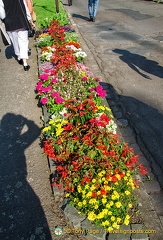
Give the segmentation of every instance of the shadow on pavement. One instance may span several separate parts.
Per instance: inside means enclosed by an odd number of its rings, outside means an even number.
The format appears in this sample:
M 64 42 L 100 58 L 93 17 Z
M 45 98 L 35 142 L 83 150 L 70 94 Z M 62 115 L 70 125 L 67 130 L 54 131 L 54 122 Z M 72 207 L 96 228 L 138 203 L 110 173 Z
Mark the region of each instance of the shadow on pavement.
M 156 162 L 161 169 L 162 173 L 162 178 L 163 176 L 163 135 L 162 136 L 163 128 L 163 114 L 162 114 L 156 109 L 132 97 L 125 96 L 121 95 L 119 95 L 112 85 L 107 83 L 102 82 L 101 84 L 106 91 L 107 89 L 107 91 L 111 97 L 112 100 L 118 103 L 117 107 L 118 106 L 120 106 L 120 110 L 123 114 L 122 118 L 127 119 L 135 131 L 140 146 L 147 150 L 147 152 L 148 156 L 146 156 L 148 160 L 152 161 L 152 167 L 156 169 Z M 116 119 L 116 111 L 115 113 L 113 109 L 113 113 Z M 109 101 L 111 100 L 106 98 L 108 100 L 108 104 L 110 105 Z
M 143 77 L 148 79 L 152 79 L 147 75 L 145 74 L 140 71 L 141 70 L 145 71 L 145 72 L 158 77 L 161 78 L 163 78 L 163 67 L 159 65 L 159 63 L 155 61 L 150 60 L 145 57 L 141 55 L 132 53 L 127 50 L 115 49 L 114 48 L 113 52 L 119 54 L 121 54 L 122 55 L 118 57 L 124 62 L 132 69 Z
M 90 19 L 87 17 L 83 16 L 79 14 L 72 14 L 72 17 L 77 18 L 78 18 L 88 21 Z
M 1 119 L 1 126 L 0 133 L 1 137 L 0 150 L 1 155 L 0 166 L 0 209 L 0 224 L 1 230 L 0 235 L 0 239 L 6 240 L 15 239 L 23 240 L 36 239 L 52 240 L 50 233 L 44 212 L 41 206 L 39 199 L 29 184 L 26 179 L 27 175 L 26 160 L 24 152 L 40 134 L 40 129 L 34 122 L 27 119 L 20 115 L 16 115 L 12 113 L 8 113 Z

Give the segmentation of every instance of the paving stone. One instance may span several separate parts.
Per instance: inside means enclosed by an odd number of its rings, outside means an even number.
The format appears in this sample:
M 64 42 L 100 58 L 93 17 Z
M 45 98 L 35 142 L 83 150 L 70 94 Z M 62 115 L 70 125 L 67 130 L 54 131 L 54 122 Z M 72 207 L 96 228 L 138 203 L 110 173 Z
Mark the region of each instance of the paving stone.
M 131 233 L 131 229 L 130 225 L 123 225 L 119 228 L 121 229 L 115 230 L 113 231 L 116 233 L 108 233 L 106 239 L 107 240 L 130 240 L 131 235 L 130 231 Z
M 159 216 L 159 217 L 163 228 L 163 215 L 161 216 Z
M 162 191 L 158 192 L 157 192 L 150 194 L 150 196 L 152 200 L 152 202 L 155 208 L 157 214 L 159 215 L 163 215 L 163 195 Z
M 122 118 L 122 113 L 119 111 L 113 111 L 114 116 L 118 119 L 118 124 L 122 127 L 124 127 L 120 121 L 119 123 L 119 119 Z
M 67 219 L 72 223 L 74 228 L 77 229 L 81 229 L 81 221 L 82 221 L 86 218 L 83 214 L 83 216 L 78 214 L 78 210 L 72 206 L 68 205 L 67 205 L 64 210 L 64 213 Z
M 150 239 L 148 238 L 148 234 L 144 233 L 142 233 L 140 232 L 144 229 L 143 228 L 142 224 L 131 224 L 131 231 L 132 229 L 131 238 L 133 240 L 146 240 Z M 133 233 L 134 232 L 136 233 Z
M 146 190 L 148 194 L 155 193 L 159 192 L 161 189 L 159 184 L 158 181 L 157 181 L 154 179 L 150 181 L 144 181 L 143 183 Z
M 106 240 L 106 231 L 102 228 L 104 227 L 98 227 L 94 225 L 87 219 L 85 219 L 85 220 L 81 222 L 81 227 L 83 231 L 84 229 L 85 233 L 85 237 L 89 240 Z
M 134 153 L 140 155 L 142 154 L 140 149 L 138 145 L 135 143 L 134 144 L 130 144 L 130 147 L 134 149 Z
M 117 123 L 119 124 L 117 125 L 121 128 L 124 128 L 128 126 L 128 121 L 125 119 L 120 119 L 122 118 L 118 119 Z M 115 116 L 116 116 L 116 115 L 115 114 Z M 122 116 L 122 115 L 121 114 L 121 116 Z

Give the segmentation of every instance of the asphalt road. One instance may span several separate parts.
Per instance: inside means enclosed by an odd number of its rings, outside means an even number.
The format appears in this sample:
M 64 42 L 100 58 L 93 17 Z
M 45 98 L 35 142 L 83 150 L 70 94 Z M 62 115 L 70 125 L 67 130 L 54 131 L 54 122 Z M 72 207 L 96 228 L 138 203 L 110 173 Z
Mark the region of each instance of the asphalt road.
M 92 70 L 97 77 L 102 77 L 103 82 L 107 83 L 109 92 L 112 97 L 121 111 L 123 118 L 127 119 L 133 128 L 136 134 L 136 138 L 139 145 L 149 161 L 151 162 L 151 166 L 157 175 L 162 179 L 163 175 L 163 4 L 155 3 L 151 1 L 131 0 L 100 0 L 96 22 L 89 22 L 88 7 L 87 8 L 88 1 L 84 0 L 74 0 L 72 6 L 68 6 L 66 0 L 63 0 L 64 7 L 69 14 L 80 35 L 91 53 L 87 58 L 86 63 Z M 91 54 L 97 63 L 93 64 L 91 60 Z M 100 71 L 96 71 L 96 65 Z

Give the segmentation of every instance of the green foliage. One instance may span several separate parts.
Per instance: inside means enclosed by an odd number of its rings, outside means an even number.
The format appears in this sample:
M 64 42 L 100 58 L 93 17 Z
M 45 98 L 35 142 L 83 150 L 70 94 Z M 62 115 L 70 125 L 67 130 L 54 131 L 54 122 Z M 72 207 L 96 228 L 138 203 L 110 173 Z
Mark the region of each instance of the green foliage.
M 60 0 L 59 3 L 59 13 L 56 12 L 56 8 L 55 1 L 53 0 L 33 0 L 34 5 L 34 9 L 36 13 L 37 19 L 37 25 L 38 29 L 43 29 L 48 27 L 50 22 L 50 21 L 57 20 L 59 21 L 60 25 L 64 25 L 68 24 L 68 19 L 62 4 Z

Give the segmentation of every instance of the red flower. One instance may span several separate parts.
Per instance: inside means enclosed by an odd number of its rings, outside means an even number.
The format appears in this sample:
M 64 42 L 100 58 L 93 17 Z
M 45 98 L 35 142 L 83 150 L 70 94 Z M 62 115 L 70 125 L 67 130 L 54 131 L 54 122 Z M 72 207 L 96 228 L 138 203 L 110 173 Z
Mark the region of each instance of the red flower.
M 71 130 L 72 128 L 72 124 L 68 123 L 66 124 L 67 126 L 62 127 L 66 130 Z

